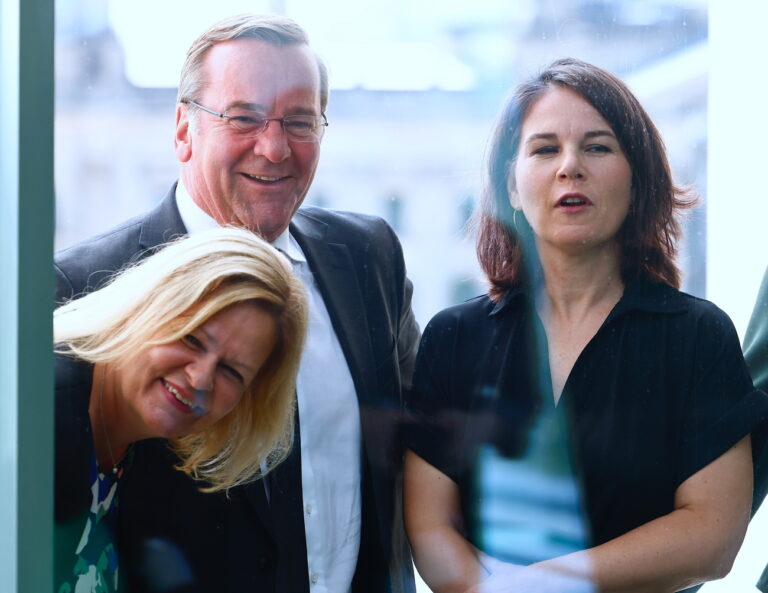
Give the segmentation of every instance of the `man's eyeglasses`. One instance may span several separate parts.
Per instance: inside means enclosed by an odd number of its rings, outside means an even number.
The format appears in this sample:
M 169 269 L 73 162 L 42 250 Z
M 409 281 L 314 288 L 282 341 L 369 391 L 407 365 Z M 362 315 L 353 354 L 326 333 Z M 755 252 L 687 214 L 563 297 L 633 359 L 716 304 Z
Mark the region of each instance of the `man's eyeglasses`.
M 237 134 L 249 137 L 257 136 L 266 130 L 270 121 L 278 121 L 290 140 L 301 142 L 318 142 L 322 137 L 325 129 L 328 125 L 325 115 L 292 115 L 279 118 L 271 118 L 263 117 L 252 111 L 240 108 L 234 108 L 224 113 L 217 112 L 191 100 L 186 100 L 185 102 L 215 116 L 226 120 Z

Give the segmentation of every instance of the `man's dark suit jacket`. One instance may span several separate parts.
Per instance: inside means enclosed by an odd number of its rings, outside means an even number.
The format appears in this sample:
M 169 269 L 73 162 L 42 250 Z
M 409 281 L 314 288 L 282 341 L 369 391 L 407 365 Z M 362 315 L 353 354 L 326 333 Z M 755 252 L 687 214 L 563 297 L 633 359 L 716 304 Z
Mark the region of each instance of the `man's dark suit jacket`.
M 399 486 L 402 458 L 399 424 L 403 389 L 409 387 L 419 334 L 410 306 L 411 286 L 406 277 L 401 247 L 390 227 L 376 217 L 308 208 L 296 212 L 290 229 L 307 257 L 352 374 L 359 402 L 362 440 L 362 523 L 361 546 L 353 588 L 354 592 L 414 591 L 411 561 L 401 519 Z M 309 590 L 300 488 L 283 491 L 278 481 L 270 482 L 271 505 L 289 502 L 294 512 L 275 522 L 261 480 L 232 490 L 228 495 L 199 493 L 194 482 L 172 467 L 175 460 L 163 440 L 151 440 L 137 444 L 131 471 L 125 474 L 119 493 L 121 571 L 132 591 L 202 591 L 216 593 L 256 591 L 297 592 Z M 175 185 L 157 208 L 110 231 L 60 252 L 55 259 L 57 303 L 101 286 L 115 270 L 151 252 L 158 245 L 186 232 L 174 201 Z

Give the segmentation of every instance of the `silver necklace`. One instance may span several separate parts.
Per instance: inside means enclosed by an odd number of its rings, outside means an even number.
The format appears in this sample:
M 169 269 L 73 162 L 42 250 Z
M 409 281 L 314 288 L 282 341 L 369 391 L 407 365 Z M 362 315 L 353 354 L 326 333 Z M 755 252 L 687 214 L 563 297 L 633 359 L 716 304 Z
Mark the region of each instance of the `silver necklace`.
M 107 445 L 108 451 L 112 465 L 112 469 L 111 474 L 116 477 L 119 471 L 118 464 L 115 460 L 112 449 L 103 413 L 103 397 L 106 373 L 106 368 L 104 367 L 101 378 L 99 396 L 99 413 L 103 435 Z

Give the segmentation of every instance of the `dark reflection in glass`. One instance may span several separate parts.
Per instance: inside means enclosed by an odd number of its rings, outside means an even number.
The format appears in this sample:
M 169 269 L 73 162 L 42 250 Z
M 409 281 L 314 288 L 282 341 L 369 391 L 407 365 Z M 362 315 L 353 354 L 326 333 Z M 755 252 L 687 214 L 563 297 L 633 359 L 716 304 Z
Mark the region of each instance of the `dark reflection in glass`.
M 481 447 L 478 452 L 476 487 L 479 502 L 474 509 L 477 534 L 474 539 L 491 556 L 507 562 L 526 565 L 585 549 L 588 542 L 588 530 L 583 514 L 580 488 L 570 460 L 567 425 L 562 408 L 549 405 L 541 408 L 530 431 L 526 449 L 519 458 L 504 457 L 497 448 L 489 445 Z
M 555 406 L 552 392 L 546 338 L 535 311 L 528 309 L 534 321 L 527 330 L 528 341 L 521 334 L 527 353 L 520 355 L 528 369 L 522 369 L 516 362 L 510 365 L 509 381 L 495 389 L 484 389 L 487 414 L 495 416 L 492 424 L 495 428 L 486 434 L 488 440 L 477 445 L 474 463 L 474 476 L 471 482 L 469 532 L 472 540 L 483 553 L 500 560 L 521 565 L 526 565 L 585 549 L 590 537 L 581 498 L 581 490 L 571 459 L 572 452 L 567 412 L 564 405 Z M 527 392 L 515 388 L 514 382 L 520 383 Z

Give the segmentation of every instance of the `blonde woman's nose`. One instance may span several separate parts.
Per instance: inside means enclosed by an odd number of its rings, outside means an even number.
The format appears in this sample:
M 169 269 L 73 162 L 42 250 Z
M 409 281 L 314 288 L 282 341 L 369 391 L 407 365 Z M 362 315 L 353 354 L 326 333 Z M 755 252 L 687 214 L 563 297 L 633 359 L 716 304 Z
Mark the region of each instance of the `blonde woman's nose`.
M 198 391 L 211 391 L 213 387 L 216 365 L 216 361 L 210 356 L 197 356 L 186 365 L 185 371 L 187 379 L 191 387 Z

